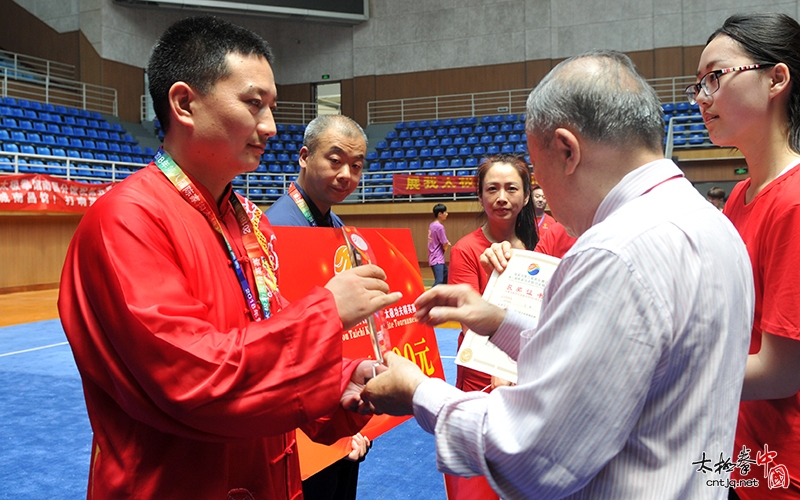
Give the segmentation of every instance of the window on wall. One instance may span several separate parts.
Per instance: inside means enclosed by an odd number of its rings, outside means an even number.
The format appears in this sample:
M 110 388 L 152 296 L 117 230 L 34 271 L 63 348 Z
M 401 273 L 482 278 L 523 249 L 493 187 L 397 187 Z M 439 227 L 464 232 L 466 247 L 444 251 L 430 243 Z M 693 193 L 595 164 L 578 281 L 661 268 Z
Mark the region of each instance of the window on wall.
M 329 114 L 341 114 L 341 82 L 331 82 L 329 83 L 321 83 L 315 85 L 315 101 L 318 106 L 318 115 Z

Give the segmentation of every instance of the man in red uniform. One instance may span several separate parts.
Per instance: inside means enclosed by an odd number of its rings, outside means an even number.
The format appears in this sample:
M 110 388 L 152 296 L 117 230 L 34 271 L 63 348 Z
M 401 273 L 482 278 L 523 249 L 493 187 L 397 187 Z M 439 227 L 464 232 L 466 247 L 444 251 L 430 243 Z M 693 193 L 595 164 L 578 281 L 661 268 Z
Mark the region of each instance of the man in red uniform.
M 546 213 L 547 201 L 542 188 L 538 184 L 534 184 L 531 191 L 534 203 L 535 220 L 539 237 L 541 239 L 544 234 L 548 232 L 552 225 L 556 223 L 555 219 L 550 215 Z
M 277 132 L 272 113 L 277 99 L 269 46 L 256 34 L 210 16 L 180 20 L 166 31 L 155 47 L 148 68 L 151 95 L 166 136 L 154 162 L 107 193 L 87 212 L 74 236 L 63 271 L 59 301 L 62 322 L 81 374 L 88 412 L 94 434 L 87 498 L 230 499 L 290 499 L 302 497 L 294 433 L 299 426 L 323 443 L 356 433 L 366 422 L 366 417 L 343 410 L 360 408 L 358 393 L 372 362 L 342 360 L 341 332 L 400 298 L 398 293 L 389 294 L 382 270 L 370 265 L 344 272 L 290 305 L 280 295 L 278 271 L 281 246 L 257 206 L 231 192 L 231 179 L 244 172 L 255 170 L 268 138 Z

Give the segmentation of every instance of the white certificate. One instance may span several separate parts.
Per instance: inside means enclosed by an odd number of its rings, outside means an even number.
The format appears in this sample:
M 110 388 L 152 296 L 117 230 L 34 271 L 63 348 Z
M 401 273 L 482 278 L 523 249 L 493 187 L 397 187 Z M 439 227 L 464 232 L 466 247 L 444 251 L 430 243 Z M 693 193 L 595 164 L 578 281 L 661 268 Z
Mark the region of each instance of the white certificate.
M 505 271 L 501 275 L 494 271 L 483 294 L 485 300 L 504 309 L 510 309 L 530 317 L 538 322 L 544 291 L 561 259 L 531 251 L 514 249 Z M 476 334 L 472 331 L 468 330 L 456 357 L 456 364 L 505 379 L 517 383 L 517 363 L 499 348 L 489 342 L 487 337 Z

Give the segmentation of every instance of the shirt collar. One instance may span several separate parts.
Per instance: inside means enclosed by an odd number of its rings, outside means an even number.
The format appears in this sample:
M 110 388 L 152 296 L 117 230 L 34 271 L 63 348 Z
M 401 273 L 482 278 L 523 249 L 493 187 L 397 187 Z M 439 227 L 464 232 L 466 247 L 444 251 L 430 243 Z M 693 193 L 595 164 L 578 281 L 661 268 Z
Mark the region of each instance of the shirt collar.
M 305 201 L 308 206 L 315 221 L 319 227 L 333 227 L 333 223 L 330 208 L 324 216 L 301 186 L 295 181 L 292 182 Z
M 592 226 L 602 222 L 618 209 L 627 203 L 651 190 L 660 184 L 677 176 L 683 176 L 682 172 L 675 163 L 668 159 L 659 159 L 641 166 L 625 175 L 622 179 L 607 195 L 600 204 L 595 214 Z

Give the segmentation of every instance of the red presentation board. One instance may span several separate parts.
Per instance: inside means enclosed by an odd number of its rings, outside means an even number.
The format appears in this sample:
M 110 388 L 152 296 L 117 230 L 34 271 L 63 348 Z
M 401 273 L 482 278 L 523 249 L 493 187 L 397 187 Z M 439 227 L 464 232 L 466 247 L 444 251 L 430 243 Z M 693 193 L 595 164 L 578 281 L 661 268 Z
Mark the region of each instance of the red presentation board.
M 380 312 L 389 336 L 389 343 L 393 352 L 415 362 L 426 375 L 444 379 L 444 373 L 433 328 L 418 323 L 414 317 L 414 301 L 424 290 L 410 229 L 387 229 L 359 228 L 355 231 L 369 248 L 377 264 L 386 272 L 390 290 L 403 292 L 401 300 Z M 277 254 L 281 294 L 290 301 L 300 298 L 315 286 L 323 286 L 336 274 L 351 267 L 350 257 L 342 229 L 300 227 L 278 227 L 273 227 L 277 239 L 275 250 Z M 350 438 L 344 438 L 329 447 L 314 443 L 298 430 L 298 442 L 302 475 L 304 479 L 350 453 Z M 344 356 L 350 358 L 375 358 L 367 322 L 365 321 L 351 329 L 343 332 Z M 408 419 L 375 415 L 361 433 L 372 439 Z

